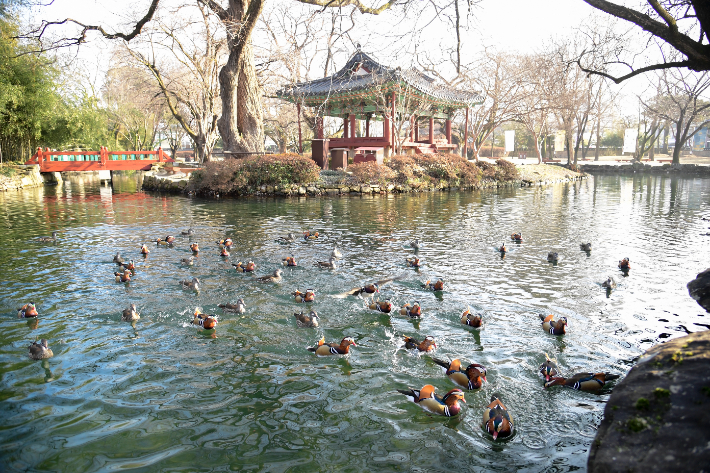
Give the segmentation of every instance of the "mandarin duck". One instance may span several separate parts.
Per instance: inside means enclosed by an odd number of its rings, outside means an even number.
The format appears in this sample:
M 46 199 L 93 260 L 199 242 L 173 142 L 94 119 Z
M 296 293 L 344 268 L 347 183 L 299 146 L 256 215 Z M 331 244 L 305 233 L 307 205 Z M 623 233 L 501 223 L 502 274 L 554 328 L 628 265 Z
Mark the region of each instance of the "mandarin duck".
M 131 260 L 127 263 L 124 262 L 123 264 L 119 265 L 119 271 L 126 271 L 124 270 L 134 271 L 135 269 L 135 265 L 133 260 Z
M 48 346 L 48 342 L 45 338 L 38 342 L 36 341 L 29 345 L 29 350 L 28 354 L 30 358 L 36 360 L 40 360 L 49 358 L 53 357 L 53 352 Z
M 224 309 L 222 310 L 226 312 L 245 313 L 246 309 L 245 304 L 241 296 L 234 305 L 229 303 L 225 304 L 219 304 L 218 307 Z
M 155 240 L 155 241 L 157 245 L 170 246 L 170 247 L 174 246 L 170 243 L 160 238 L 159 238 Z
M 371 294 L 378 293 L 380 287 L 388 283 L 393 281 L 399 278 L 388 278 L 373 283 L 369 283 L 361 287 L 357 287 L 350 290 L 344 293 L 334 296 L 334 297 L 338 298 L 342 298 L 346 297 L 350 295 L 357 296 L 364 293 Z
M 195 242 L 190 245 L 190 249 L 193 253 L 197 253 L 200 251 L 198 243 Z
M 131 304 L 129 308 L 123 310 L 121 320 L 123 321 L 132 322 L 137 320 L 140 319 L 140 315 L 137 313 L 136 306 L 135 304 Z
M 192 266 L 194 263 L 194 258 L 193 256 L 189 256 L 191 257 L 181 259 L 181 264 L 189 266 Z
M 271 275 L 263 276 L 256 279 L 261 282 L 272 282 L 276 283 L 281 282 L 282 278 L 283 271 L 280 269 L 275 269 Z
M 388 300 L 380 301 L 375 301 L 374 299 L 368 304 L 368 308 L 372 310 L 376 310 L 385 313 L 390 313 L 393 307 L 392 303 Z
M 444 282 L 442 279 L 438 279 L 435 283 L 431 283 L 431 280 L 428 280 L 423 284 L 420 286 L 423 288 L 434 291 L 443 291 L 444 286 Z
M 513 233 L 511 236 L 511 240 L 518 242 L 522 241 L 523 239 L 521 232 L 516 232 L 518 233 Z
M 175 237 L 171 235 L 167 235 L 164 240 L 166 243 L 170 244 L 174 242 L 175 241 Z
M 278 242 L 285 243 L 290 243 L 295 241 L 296 239 L 295 235 L 292 233 L 288 233 L 286 237 L 280 236 L 278 237 L 276 241 Z
M 435 340 L 432 336 L 426 336 L 424 340 L 420 342 L 413 338 L 412 337 L 404 336 L 405 348 L 410 349 L 416 349 L 422 352 L 430 352 L 434 351 L 437 347 Z
M 295 302 L 299 303 L 308 302 L 313 302 L 315 298 L 315 291 L 312 289 L 307 289 L 305 293 L 301 292 L 302 291 L 297 290 L 291 294 L 295 297 Z
M 463 391 L 459 389 L 454 389 L 450 391 L 444 396 L 440 397 L 435 394 L 435 387 L 431 385 L 425 385 L 419 390 L 415 390 L 411 388 L 404 390 L 397 389 L 397 391 L 411 398 L 412 401 L 427 411 L 433 414 L 450 417 L 457 416 L 461 411 L 461 406 L 458 401 L 466 402 Z
M 508 250 L 504 243 L 501 246 L 496 248 L 496 250 L 502 254 L 508 253 L 507 252 Z
M 115 256 L 113 258 L 113 262 L 119 265 L 119 266 L 123 264 L 124 263 L 124 259 L 121 257 L 120 252 L 117 252 Z
M 617 287 L 617 283 L 616 282 L 613 278 L 609 276 L 606 281 L 602 282 L 601 286 L 609 290 L 615 289 Z
M 319 232 L 315 231 L 316 232 L 306 231 L 304 232 L 303 233 L 303 237 L 305 241 L 314 240 L 318 238 L 319 236 Z
M 554 386 L 562 386 L 573 389 L 588 392 L 596 392 L 602 389 L 606 382 L 617 379 L 621 376 L 609 373 L 602 372 L 598 373 L 578 373 L 569 378 L 561 377 L 553 377 L 545 383 L 544 387 L 547 388 Z
M 540 314 L 539 316 L 542 321 L 542 328 L 547 332 L 554 335 L 565 335 L 565 328 L 568 323 L 566 317 L 562 317 L 555 321 L 554 319 L 554 315 L 551 314 L 546 316 Z
M 468 307 L 461 315 L 461 323 L 469 327 L 476 328 L 481 328 L 483 325 L 482 320 L 482 316 L 479 314 L 473 314 Z
M 143 244 L 140 250 L 141 254 L 146 255 L 147 255 L 151 252 L 145 244 Z
M 470 364 L 464 369 L 461 368 L 461 363 L 459 359 L 455 359 L 449 362 L 434 358 L 431 358 L 434 362 L 445 369 L 446 374 L 452 382 L 468 390 L 477 390 L 481 388 L 484 382 L 487 382 L 486 376 L 487 372 L 486 368 L 482 365 L 478 364 Z
M 218 245 L 223 246 L 229 248 L 233 245 L 233 242 L 231 238 L 224 238 L 226 239 L 221 239 L 216 242 Z
M 352 337 L 345 337 L 339 344 L 334 342 L 325 344 L 325 338 L 321 338 L 316 345 L 312 347 L 307 347 L 308 351 L 314 352 L 318 356 L 341 355 L 348 355 L 351 345 L 356 347 L 357 345 Z
M 37 241 L 42 242 L 55 242 L 57 241 L 57 237 L 58 231 L 53 231 L 51 236 L 43 236 L 37 237 Z
M 400 309 L 400 314 L 409 316 L 411 318 L 420 318 L 422 314 L 420 303 L 416 300 L 413 304 L 407 303 Z
M 337 268 L 335 261 L 335 257 L 331 256 L 328 261 L 324 261 L 316 262 L 315 265 L 322 268 L 334 269 L 338 269 Z
M 592 243 L 581 243 L 580 245 L 580 249 L 583 251 L 587 252 L 591 252 L 592 248 Z
M 34 302 L 29 303 L 24 305 L 18 309 L 18 318 L 35 318 L 39 315 Z
M 289 256 L 289 257 L 282 259 L 283 265 L 287 266 L 291 266 L 293 267 L 297 266 L 297 263 L 294 256 Z
M 490 404 L 484 408 L 483 417 L 483 425 L 488 433 L 492 434 L 494 442 L 499 437 L 504 438 L 512 435 L 514 430 L 514 425 L 513 420 L 504 404 L 495 396 L 492 396 Z
M 180 281 L 180 285 L 181 284 L 183 289 L 188 290 L 193 290 L 197 292 L 201 291 L 200 290 L 200 286 L 199 288 L 200 283 L 199 279 L 197 277 L 193 277 L 192 280 L 186 280 Z
M 547 256 L 547 260 L 548 262 L 552 262 L 554 263 L 559 261 L 559 254 L 556 252 L 549 252 Z
M 334 246 L 333 250 L 331 252 L 331 258 L 340 258 L 342 257 L 342 253 L 338 250 L 337 246 Z
M 419 240 L 420 239 L 416 239 L 410 242 L 409 241 L 409 245 L 412 249 L 416 250 L 419 250 L 421 247 L 422 246 Z
M 618 268 L 625 272 L 629 271 L 630 267 L 630 263 L 629 258 L 624 258 L 623 260 L 619 261 Z
M 193 325 L 198 325 L 207 330 L 214 329 L 217 323 L 216 315 L 206 314 L 202 313 L 200 309 L 196 308 L 192 322 Z
M 555 361 L 549 358 L 550 357 L 545 353 L 546 360 L 540 366 L 538 371 L 545 377 L 546 381 L 550 381 L 550 379 L 559 375 L 560 371 Z
M 412 258 L 408 258 L 407 257 L 406 262 L 409 267 L 420 268 L 421 266 L 420 260 L 418 257 L 414 257 Z
M 302 310 L 300 313 L 295 313 L 293 314 L 297 321 L 298 326 L 303 327 L 308 327 L 315 328 L 319 326 L 319 317 L 317 313 L 312 309 L 309 314 L 304 314 Z
M 256 269 L 256 265 L 253 261 L 249 261 L 249 262 L 245 264 L 242 262 L 236 263 L 232 263 L 232 266 L 234 266 L 237 272 L 252 272 Z
M 126 269 L 122 272 L 116 272 L 114 273 L 115 277 L 115 281 L 118 282 L 123 283 L 130 282 L 131 278 L 131 271 Z
M 226 246 L 221 246 L 220 256 L 222 257 L 226 257 L 230 256 L 230 254 Z

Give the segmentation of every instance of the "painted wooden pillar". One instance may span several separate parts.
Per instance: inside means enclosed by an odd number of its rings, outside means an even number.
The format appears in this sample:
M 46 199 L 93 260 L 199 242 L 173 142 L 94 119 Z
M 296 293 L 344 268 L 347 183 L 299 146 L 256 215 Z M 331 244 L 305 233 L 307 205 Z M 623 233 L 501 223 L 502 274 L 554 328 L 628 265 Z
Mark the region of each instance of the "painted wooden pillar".
M 415 116 L 414 125 L 415 128 L 414 141 L 419 141 L 419 117 Z
M 451 144 L 452 138 L 451 140 L 452 131 L 451 124 L 451 120 L 452 119 L 448 118 L 446 120 L 446 135 L 447 143 L 450 144 Z
M 370 136 L 370 114 L 366 115 L 366 121 L 365 136 L 368 137 Z
M 355 115 L 351 114 L 350 114 L 349 118 L 350 126 L 350 137 L 352 138 L 356 138 L 356 124 L 357 124 Z
M 467 107 L 466 109 L 465 118 L 464 137 L 464 141 L 462 151 L 462 156 L 467 159 L 467 149 L 468 131 L 469 111 Z
M 344 118 L 343 129 L 343 138 L 349 138 L 349 117 L 347 114 Z
M 316 127 L 317 139 L 323 139 L 324 137 L 323 117 L 318 116 L 320 117 L 316 117 Z
M 301 107 L 299 102 L 297 105 L 297 118 L 298 124 L 299 146 L 299 154 L 303 153 L 302 143 L 302 139 L 301 118 Z
M 414 125 L 416 121 L 414 116 L 413 114 L 410 118 L 410 125 L 409 142 L 414 141 Z
M 430 115 L 429 120 L 429 144 L 433 144 L 434 142 L 434 117 Z
M 383 114 L 383 139 L 384 137 L 386 141 L 389 141 L 390 125 L 390 120 L 385 110 Z

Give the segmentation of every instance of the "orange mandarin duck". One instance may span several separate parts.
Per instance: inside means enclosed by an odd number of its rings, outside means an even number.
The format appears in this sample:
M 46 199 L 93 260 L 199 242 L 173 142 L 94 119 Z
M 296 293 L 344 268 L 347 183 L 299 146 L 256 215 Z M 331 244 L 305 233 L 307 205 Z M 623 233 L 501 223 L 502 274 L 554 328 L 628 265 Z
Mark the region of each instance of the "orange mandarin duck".
M 230 254 L 226 246 L 221 246 L 221 249 L 220 256 L 224 257 L 228 257 Z
M 146 255 L 147 255 L 151 252 L 150 251 L 144 243 L 141 248 L 140 250 L 141 254 Z
M 541 364 L 539 368 L 539 372 L 545 377 L 546 382 L 549 382 L 552 378 L 560 375 L 560 371 L 555 361 L 550 358 L 546 353 L 545 355 L 546 361 Z
M 437 291 L 443 291 L 444 286 L 444 282 L 442 279 L 438 279 L 435 283 L 431 283 L 431 280 L 428 280 L 423 284 L 420 286 L 428 290 Z
M 409 388 L 405 390 L 398 389 L 397 391 L 409 397 L 411 401 L 418 405 L 427 411 L 437 415 L 452 417 L 459 415 L 462 409 L 458 401 L 466 402 L 463 391 L 459 389 L 454 389 L 450 391 L 444 396 L 440 397 L 435 394 L 435 387 L 431 385 L 426 385 L 419 390 Z
M 231 238 L 226 238 L 224 239 L 218 240 L 216 243 L 221 246 L 223 246 L 229 248 L 233 245 L 233 242 Z
M 434 362 L 445 369 L 446 374 L 452 382 L 468 390 L 477 390 L 481 388 L 484 382 L 487 382 L 486 376 L 487 372 L 486 368 L 482 365 L 478 364 L 470 364 L 463 370 L 459 359 L 455 359 L 450 362 L 432 358 Z
M 349 354 L 350 346 L 357 346 L 353 338 L 351 337 L 345 337 L 339 344 L 334 342 L 332 343 L 325 343 L 325 339 L 323 338 L 313 347 L 307 347 L 309 351 L 313 352 L 318 356 L 341 355 L 345 355 Z
M 483 415 L 483 425 L 487 432 L 492 435 L 494 442 L 498 437 L 503 438 L 510 437 L 514 431 L 514 425 L 512 417 L 505 406 L 496 396 L 492 396 L 490 404 L 484 408 Z
M 216 316 L 202 313 L 198 307 L 194 313 L 194 317 L 191 324 L 200 326 L 206 330 L 214 329 L 217 323 Z
M 389 313 L 392 311 L 393 307 L 392 303 L 389 300 L 379 301 L 372 300 L 368 305 L 368 309 L 375 310 L 385 313 Z
M 232 266 L 234 266 L 237 272 L 252 272 L 256 269 L 256 265 L 253 261 L 249 261 L 249 262 L 245 264 L 243 262 L 235 263 L 237 264 L 232 263 Z
M 190 249 L 193 253 L 197 253 L 200 251 L 198 243 L 193 243 L 190 245 Z
M 483 324 L 482 320 L 482 316 L 478 314 L 473 314 L 469 307 L 461 314 L 461 322 L 462 324 L 472 328 L 482 328 Z
M 628 272 L 630 269 L 630 262 L 629 258 L 624 258 L 623 260 L 619 261 L 618 268 L 623 272 Z
M 120 283 L 130 282 L 131 278 L 131 272 L 128 270 L 124 270 L 124 272 L 116 272 L 114 273 L 116 282 L 122 282 Z
M 318 238 L 319 236 L 319 232 L 315 231 L 316 232 L 306 231 L 304 232 L 303 233 L 303 237 L 305 241 L 314 240 Z
M 416 349 L 422 352 L 433 352 L 437 347 L 435 340 L 432 336 L 426 336 L 424 340 L 420 342 L 413 338 L 412 337 L 404 336 L 405 348 L 410 349 Z
M 495 249 L 503 255 L 506 254 L 508 250 L 504 243 L 500 246 Z
M 291 294 L 294 296 L 295 302 L 299 303 L 308 302 L 314 302 L 315 298 L 315 291 L 312 289 L 307 289 L 305 293 L 297 290 Z
M 283 259 L 283 265 L 287 266 L 291 266 L 293 267 L 297 266 L 297 263 L 294 256 L 290 256 L 288 257 Z
M 171 235 L 169 235 L 165 237 L 164 241 L 169 244 L 173 243 L 175 241 L 175 237 Z
M 562 317 L 555 321 L 553 314 L 547 316 L 539 315 L 539 316 L 542 321 L 542 328 L 547 332 L 554 335 L 563 335 L 566 333 L 565 328 L 568 324 L 566 317 Z
M 569 378 L 559 377 L 554 377 L 545 383 L 544 387 L 547 388 L 554 386 L 562 386 L 573 389 L 588 392 L 598 392 L 604 387 L 605 383 L 619 378 L 619 375 L 602 372 L 598 373 L 578 373 Z
M 416 301 L 412 304 L 406 303 L 400 310 L 400 314 L 409 316 L 411 318 L 420 318 L 422 314 L 420 303 Z
M 135 265 L 133 260 L 131 260 L 127 263 L 125 263 L 125 262 L 119 266 L 119 271 L 123 271 L 127 270 L 131 271 L 135 271 Z
M 298 326 L 303 327 L 317 328 L 319 325 L 319 317 L 315 311 L 311 310 L 309 314 L 304 314 L 302 310 L 300 313 L 294 313 L 294 317 L 296 318 Z
M 515 233 L 514 232 L 511 236 L 511 240 L 518 242 L 521 242 L 523 239 L 522 234 L 519 232 Z
M 408 258 L 407 257 L 406 262 L 409 267 L 420 268 L 421 266 L 420 260 L 418 257 L 414 257 L 412 258 Z
M 29 303 L 24 305 L 18 309 L 18 318 L 36 318 L 39 314 L 33 301 Z

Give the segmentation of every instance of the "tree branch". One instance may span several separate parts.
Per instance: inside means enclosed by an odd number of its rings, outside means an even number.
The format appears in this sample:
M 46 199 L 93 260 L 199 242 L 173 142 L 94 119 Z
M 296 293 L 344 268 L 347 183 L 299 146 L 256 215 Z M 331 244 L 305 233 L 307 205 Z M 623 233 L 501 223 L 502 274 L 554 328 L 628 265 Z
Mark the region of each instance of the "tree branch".
M 625 75 L 619 77 L 615 77 L 607 73 L 591 69 L 588 69 L 581 65 L 581 58 L 577 58 L 576 62 L 582 71 L 590 75 L 592 74 L 601 76 L 609 79 L 618 84 L 630 78 L 643 73 L 654 70 L 667 69 L 679 67 L 686 67 L 690 68 L 691 61 L 680 61 L 657 64 L 637 69 Z

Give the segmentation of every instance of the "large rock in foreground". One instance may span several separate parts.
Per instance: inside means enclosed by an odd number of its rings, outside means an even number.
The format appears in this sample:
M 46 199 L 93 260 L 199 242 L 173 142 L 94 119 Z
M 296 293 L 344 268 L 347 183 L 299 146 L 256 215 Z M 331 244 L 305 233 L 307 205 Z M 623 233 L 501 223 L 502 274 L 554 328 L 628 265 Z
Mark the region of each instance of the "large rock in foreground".
M 690 296 L 695 300 L 707 311 L 710 312 L 710 268 L 697 275 L 697 278 L 689 282 L 687 286 Z
M 591 448 L 588 463 L 588 472 L 693 472 L 710 471 L 710 330 L 678 338 L 652 348 L 645 353 L 623 381 L 617 384 L 606 406 L 603 419 Z

